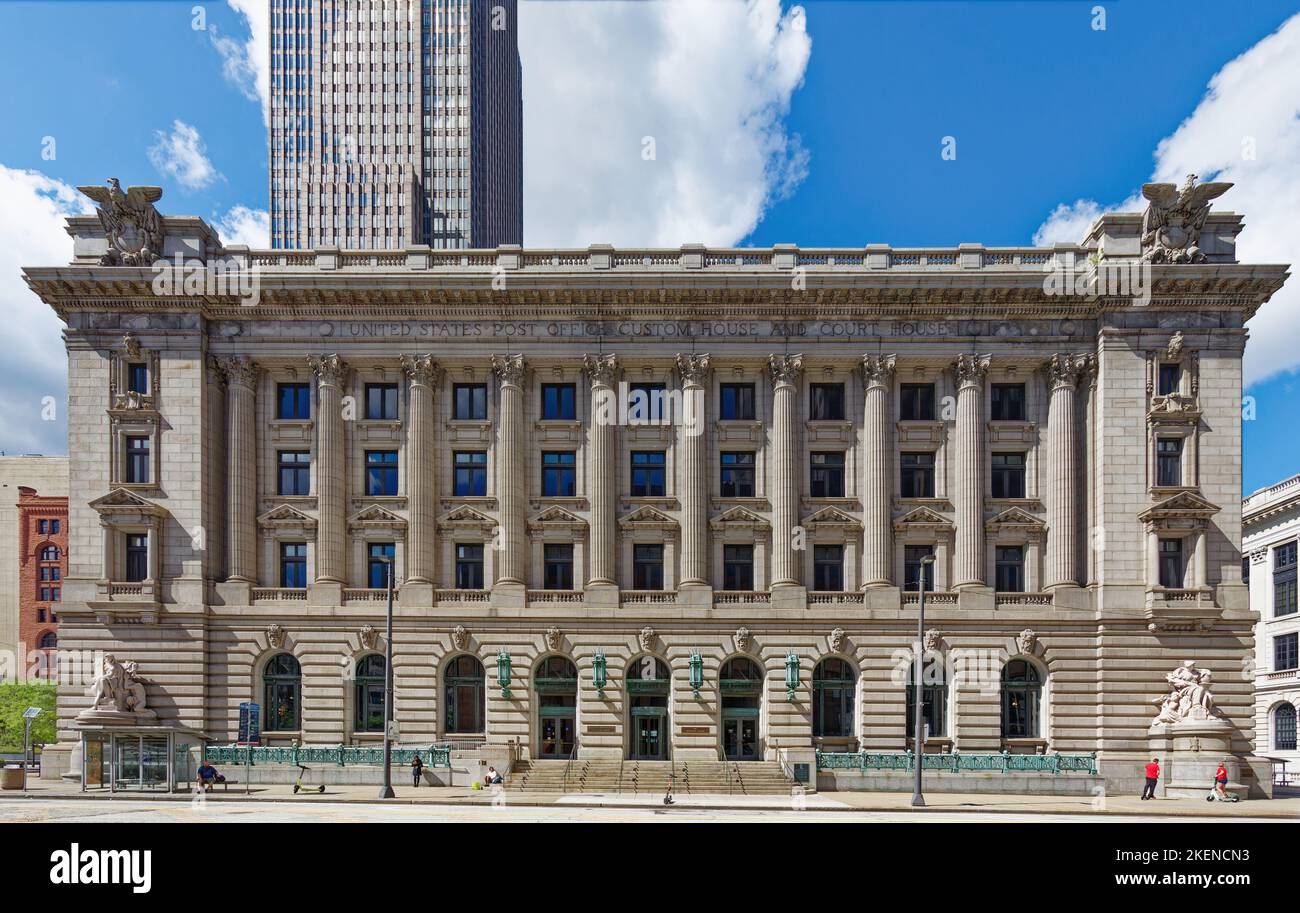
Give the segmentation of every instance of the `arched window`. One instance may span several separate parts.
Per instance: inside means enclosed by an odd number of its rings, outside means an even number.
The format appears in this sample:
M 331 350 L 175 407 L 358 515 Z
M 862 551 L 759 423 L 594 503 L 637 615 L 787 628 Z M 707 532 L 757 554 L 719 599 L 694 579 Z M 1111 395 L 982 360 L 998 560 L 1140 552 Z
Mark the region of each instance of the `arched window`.
M 1002 735 L 1003 739 L 1041 738 L 1041 701 L 1043 684 L 1040 674 L 1034 665 L 1024 660 L 1012 660 L 1004 666 L 1002 674 Z
M 567 657 L 556 655 L 551 655 L 542 660 L 538 665 L 535 671 L 535 678 L 541 680 L 576 680 L 578 676 L 575 664 Z
M 921 681 L 922 718 L 928 733 L 927 738 L 941 738 L 946 736 L 947 696 L 946 668 L 942 656 L 932 656 L 926 660 L 922 668 Z M 916 666 L 915 661 L 909 669 L 906 690 L 906 735 L 910 740 L 915 734 L 915 696 Z
M 271 657 L 266 663 L 263 670 L 264 694 L 262 727 L 264 731 L 295 731 L 300 729 L 301 687 L 301 671 L 299 662 L 291 654 L 284 653 Z
M 815 667 L 812 682 L 813 704 L 813 737 L 851 737 L 854 731 L 855 669 L 847 662 L 838 658 L 826 658 Z
M 40 561 L 58 561 L 60 554 L 58 546 L 50 545 L 41 549 L 40 556 Z
M 485 672 L 482 663 L 473 656 L 463 654 L 453 658 L 449 663 L 444 677 L 445 699 L 444 720 L 446 733 L 481 733 L 485 731 Z
M 39 639 L 39 649 L 55 649 L 57 646 L 57 636 L 55 632 L 49 631 L 41 635 Z M 1294 714 L 1292 720 L 1292 747 L 1294 747 Z
M 1297 715 L 1296 708 L 1289 704 L 1283 704 L 1278 707 L 1274 714 L 1274 750 L 1297 750 Z
M 354 727 L 355 732 L 382 732 L 384 725 L 384 697 L 386 662 L 381 654 L 370 654 L 357 661 L 355 682 Z

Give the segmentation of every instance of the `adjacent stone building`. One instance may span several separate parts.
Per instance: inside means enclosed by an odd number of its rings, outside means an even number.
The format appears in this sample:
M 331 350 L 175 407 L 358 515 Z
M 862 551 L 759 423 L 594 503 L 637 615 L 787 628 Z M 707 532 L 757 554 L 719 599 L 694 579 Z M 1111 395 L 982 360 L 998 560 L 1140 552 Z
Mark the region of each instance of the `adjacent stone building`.
M 43 652 L 38 644 L 48 633 L 57 636 L 56 617 L 61 607 L 62 583 L 48 578 L 66 573 L 68 458 L 34 455 L 0 456 L 0 649 L 6 651 L 5 677 L 15 678 L 44 672 L 45 665 L 34 653 Z M 58 548 L 57 558 L 49 549 Z
M 137 661 L 151 710 L 224 742 L 235 739 L 240 701 L 259 700 L 268 743 L 368 744 L 381 739 L 386 561 L 395 566 L 394 703 L 403 743 L 511 746 L 518 757 L 761 759 L 811 765 L 815 753 L 908 749 L 907 700 L 920 574 L 927 580 L 925 710 L 928 751 L 1097 754 L 1108 783 L 1133 790 L 1170 670 L 1189 660 L 1214 673 L 1213 710 L 1247 781 L 1256 776 L 1252 613 L 1240 566 L 1241 361 L 1248 319 L 1285 281 L 1286 267 L 1237 263 L 1238 215 L 1201 212 L 1204 228 L 1171 252 L 1132 214 L 1103 215 L 1080 244 L 1040 248 L 855 248 L 519 250 L 345 252 L 225 250 L 197 219 L 165 218 L 162 251 L 255 276 L 255 301 L 205 286 L 159 294 L 155 268 L 100 265 L 108 242 L 95 218 L 72 218 L 73 262 L 26 270 L 27 282 L 68 324 L 72 542 L 59 644 Z M 66 749 L 85 695 L 71 687 L 60 692 L 60 736 Z

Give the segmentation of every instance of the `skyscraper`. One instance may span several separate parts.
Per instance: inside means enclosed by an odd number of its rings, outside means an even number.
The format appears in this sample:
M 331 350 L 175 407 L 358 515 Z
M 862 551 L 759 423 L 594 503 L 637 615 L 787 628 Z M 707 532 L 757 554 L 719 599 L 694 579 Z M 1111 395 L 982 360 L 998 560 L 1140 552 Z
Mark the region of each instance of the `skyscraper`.
M 271 0 L 270 204 L 273 248 L 307 248 L 330 245 L 353 249 L 392 249 L 420 243 L 436 248 L 490 247 L 522 240 L 522 112 L 515 0 Z

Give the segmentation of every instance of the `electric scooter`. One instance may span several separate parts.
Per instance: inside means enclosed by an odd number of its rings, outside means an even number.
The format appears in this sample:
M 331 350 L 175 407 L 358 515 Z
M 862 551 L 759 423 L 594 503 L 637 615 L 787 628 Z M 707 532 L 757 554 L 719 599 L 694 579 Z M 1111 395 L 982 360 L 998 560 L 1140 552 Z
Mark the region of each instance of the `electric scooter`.
M 304 783 L 304 774 L 311 768 L 302 764 L 298 764 L 299 773 L 296 778 L 293 787 L 293 793 L 316 791 L 318 793 L 323 794 L 326 787 L 322 784 L 314 786 Z
M 1220 794 L 1217 788 L 1217 782 L 1211 789 L 1209 795 L 1205 798 L 1209 802 L 1230 802 L 1234 803 L 1240 801 L 1240 797 L 1235 794 L 1229 793 L 1226 797 Z

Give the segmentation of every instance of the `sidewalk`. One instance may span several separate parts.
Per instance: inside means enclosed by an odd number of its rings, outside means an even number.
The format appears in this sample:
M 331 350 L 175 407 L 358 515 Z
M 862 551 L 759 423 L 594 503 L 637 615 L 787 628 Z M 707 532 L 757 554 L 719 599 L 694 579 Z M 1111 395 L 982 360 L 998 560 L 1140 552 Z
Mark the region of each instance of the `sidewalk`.
M 1092 797 L 1053 797 L 1018 794 L 973 794 L 927 793 L 927 807 L 916 812 L 1006 812 L 1026 814 L 1064 814 L 1129 815 L 1181 817 L 1265 818 L 1300 822 L 1300 798 L 1243 801 L 1235 804 L 1206 802 L 1202 799 L 1160 799 L 1145 801 L 1130 796 Z M 538 793 L 508 789 L 498 793 L 461 787 L 412 788 L 402 782 L 394 783 L 395 799 L 378 800 L 378 785 L 327 787 L 327 792 L 293 795 L 291 786 L 256 784 L 247 792 L 238 784 L 206 794 L 207 801 L 323 802 L 369 804 L 490 805 L 495 802 L 517 807 L 662 807 L 662 793 L 614 794 Z M 808 793 L 805 797 L 674 794 L 674 806 L 684 808 L 755 810 L 790 810 L 797 807 L 820 811 L 902 811 L 911 809 L 911 793 L 841 792 Z M 109 793 L 103 790 L 82 792 L 73 784 L 33 780 L 25 798 L 19 791 L 0 791 L 0 801 L 54 801 L 72 799 L 102 799 L 106 801 L 193 801 L 190 793 Z

